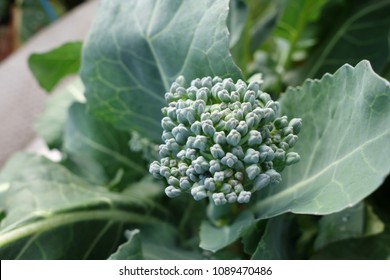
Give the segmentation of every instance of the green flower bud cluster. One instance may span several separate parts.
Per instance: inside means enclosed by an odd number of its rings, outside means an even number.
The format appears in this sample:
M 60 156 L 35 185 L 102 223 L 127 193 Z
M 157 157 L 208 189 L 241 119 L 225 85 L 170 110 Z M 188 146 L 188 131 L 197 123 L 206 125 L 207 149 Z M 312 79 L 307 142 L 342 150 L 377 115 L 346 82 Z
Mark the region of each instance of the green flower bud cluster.
M 239 79 L 235 84 L 230 78 L 226 79 L 207 77 L 193 80 L 190 87 L 186 88 L 184 79 L 181 75 L 173 84 L 165 96 L 168 106 L 162 109 L 164 117 L 161 122 L 163 130 L 162 139 L 164 143 L 159 148 L 160 161 L 154 161 L 150 166 L 150 172 L 157 178 L 165 178 L 168 184 L 164 192 L 170 197 L 175 197 L 183 193 L 190 193 L 196 201 L 210 196 L 216 205 L 221 205 L 227 203 L 248 203 L 253 192 L 268 186 L 277 184 L 281 182 L 281 176 L 279 172 L 283 170 L 285 166 L 298 162 L 300 158 L 297 153 L 287 151 L 297 143 L 297 137 L 302 125 L 301 119 L 295 118 L 289 121 L 286 116 L 278 117 L 279 109 L 279 103 L 272 100 L 268 94 L 261 91 L 257 82 L 246 83 Z

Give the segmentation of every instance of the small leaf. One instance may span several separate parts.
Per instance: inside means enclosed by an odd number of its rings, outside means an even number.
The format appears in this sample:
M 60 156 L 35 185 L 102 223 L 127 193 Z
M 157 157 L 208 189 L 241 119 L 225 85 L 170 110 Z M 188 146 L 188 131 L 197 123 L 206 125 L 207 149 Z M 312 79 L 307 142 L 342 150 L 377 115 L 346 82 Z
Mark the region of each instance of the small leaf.
M 142 249 L 141 240 L 139 236 L 141 232 L 137 229 L 131 231 L 127 231 L 126 234 L 128 238 L 127 242 L 126 242 L 118 247 L 117 251 L 111 255 L 108 259 L 111 260 L 139 260 L 143 259 L 142 253 Z
M 333 75 L 326 74 L 321 80 L 307 80 L 302 87 L 289 89 L 281 98 L 282 115 L 302 118 L 303 124 L 295 150 L 301 157 L 301 161 L 297 164 L 286 169 L 282 176 L 282 183 L 276 187 L 260 190 L 259 201 L 254 208 L 259 218 L 264 219 L 287 212 L 314 214 L 330 214 L 354 205 L 367 196 L 380 186 L 386 176 L 390 171 L 390 144 L 388 140 L 390 136 L 390 89 L 389 82 L 375 74 L 367 61 L 363 61 L 354 68 L 348 65 L 343 66 Z
M 376 214 L 373 209 L 370 205 L 366 205 L 365 213 L 366 217 L 364 232 L 364 236 L 376 235 L 377 234 L 382 233 L 385 229 L 385 225 Z
M 28 62 L 30 69 L 42 88 L 49 92 L 54 88 L 61 79 L 70 74 L 74 74 L 78 72 L 80 67 L 80 62 L 82 43 L 80 42 L 71 42 L 63 45 L 48 52 L 40 54 L 32 54 L 29 58 Z
M 204 221 L 201 225 L 200 233 L 200 237 L 201 241 L 199 246 L 204 249 L 210 251 L 215 252 L 227 246 L 237 240 L 248 227 L 254 222 L 254 218 L 252 213 L 248 211 L 245 211 L 238 216 L 236 220 L 230 225 L 223 226 L 218 228 L 212 225 L 208 221 Z

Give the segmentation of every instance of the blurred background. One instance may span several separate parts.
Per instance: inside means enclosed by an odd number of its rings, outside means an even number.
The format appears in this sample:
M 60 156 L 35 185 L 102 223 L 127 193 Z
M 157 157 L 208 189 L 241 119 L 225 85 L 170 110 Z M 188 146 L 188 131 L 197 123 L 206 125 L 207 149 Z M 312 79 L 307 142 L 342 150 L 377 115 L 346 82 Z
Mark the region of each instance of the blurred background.
M 85 1 L 86 0 L 0 0 L 0 60 L 4 59 L 43 28 L 54 22 Z
M 82 41 L 86 36 L 99 1 L 92 0 L 0 0 L 0 168 L 11 154 L 19 150 L 40 150 L 43 154 L 45 149 L 43 142 L 37 138 L 33 128 L 33 121 L 42 110 L 44 101 L 48 96 L 46 92 L 41 89 L 30 71 L 28 65 L 28 57 L 34 53 L 40 53 L 48 51 L 70 41 Z M 72 77 L 59 84 L 58 89 L 64 86 Z

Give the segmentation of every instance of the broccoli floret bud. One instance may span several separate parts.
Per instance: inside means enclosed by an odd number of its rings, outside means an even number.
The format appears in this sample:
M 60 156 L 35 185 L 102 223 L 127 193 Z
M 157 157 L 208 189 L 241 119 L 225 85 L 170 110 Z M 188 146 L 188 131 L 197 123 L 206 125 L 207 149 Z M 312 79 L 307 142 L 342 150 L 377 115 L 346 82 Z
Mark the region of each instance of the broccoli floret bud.
M 252 192 L 281 183 L 282 178 L 280 172 L 287 166 L 297 163 L 301 159 L 297 153 L 289 151 L 297 142 L 302 125 L 301 119 L 295 117 L 289 121 L 287 116 L 279 116 L 280 103 L 272 100 L 268 94 L 261 91 L 259 83 L 252 82 L 248 85 L 240 79 L 235 84 L 231 78 L 224 79 L 207 77 L 193 80 L 187 89 L 184 77 L 180 76 L 172 85 L 169 92 L 164 95 L 168 105 L 161 110 L 164 116 L 161 123 L 163 129 L 162 138 L 164 144 L 159 146 L 160 161 L 154 161 L 150 166 L 149 171 L 156 178 L 161 179 L 165 178 L 167 185 L 165 192 L 170 197 L 175 197 L 184 193 L 190 193 L 196 201 L 209 197 L 217 205 L 222 205 L 228 203 L 249 203 Z

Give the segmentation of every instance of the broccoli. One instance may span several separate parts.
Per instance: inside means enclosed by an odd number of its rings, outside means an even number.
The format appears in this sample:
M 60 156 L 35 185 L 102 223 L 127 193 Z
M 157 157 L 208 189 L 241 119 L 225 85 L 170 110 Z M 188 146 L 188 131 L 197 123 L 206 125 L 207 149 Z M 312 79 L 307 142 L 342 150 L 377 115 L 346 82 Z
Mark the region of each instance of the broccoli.
M 231 78 L 207 77 L 193 80 L 190 87 L 185 88 L 185 77 L 179 76 L 165 95 L 168 106 L 162 109 L 164 117 L 161 122 L 163 130 L 162 137 L 164 144 L 159 146 L 160 161 L 154 161 L 150 166 L 149 171 L 157 178 L 165 178 L 168 184 L 164 192 L 170 197 L 175 197 L 183 193 L 190 193 L 195 200 L 201 200 L 209 196 L 216 205 L 222 205 L 226 203 L 248 203 L 252 193 L 263 188 L 280 183 L 282 179 L 280 173 L 286 166 L 296 163 L 301 159 L 296 152 L 288 152 L 297 142 L 302 123 L 301 119 L 295 118 L 289 121 L 286 116 L 278 117 L 280 107 L 278 102 L 271 100 L 270 95 L 260 90 L 260 83 L 252 81 L 248 84 L 241 80 L 234 83 Z

